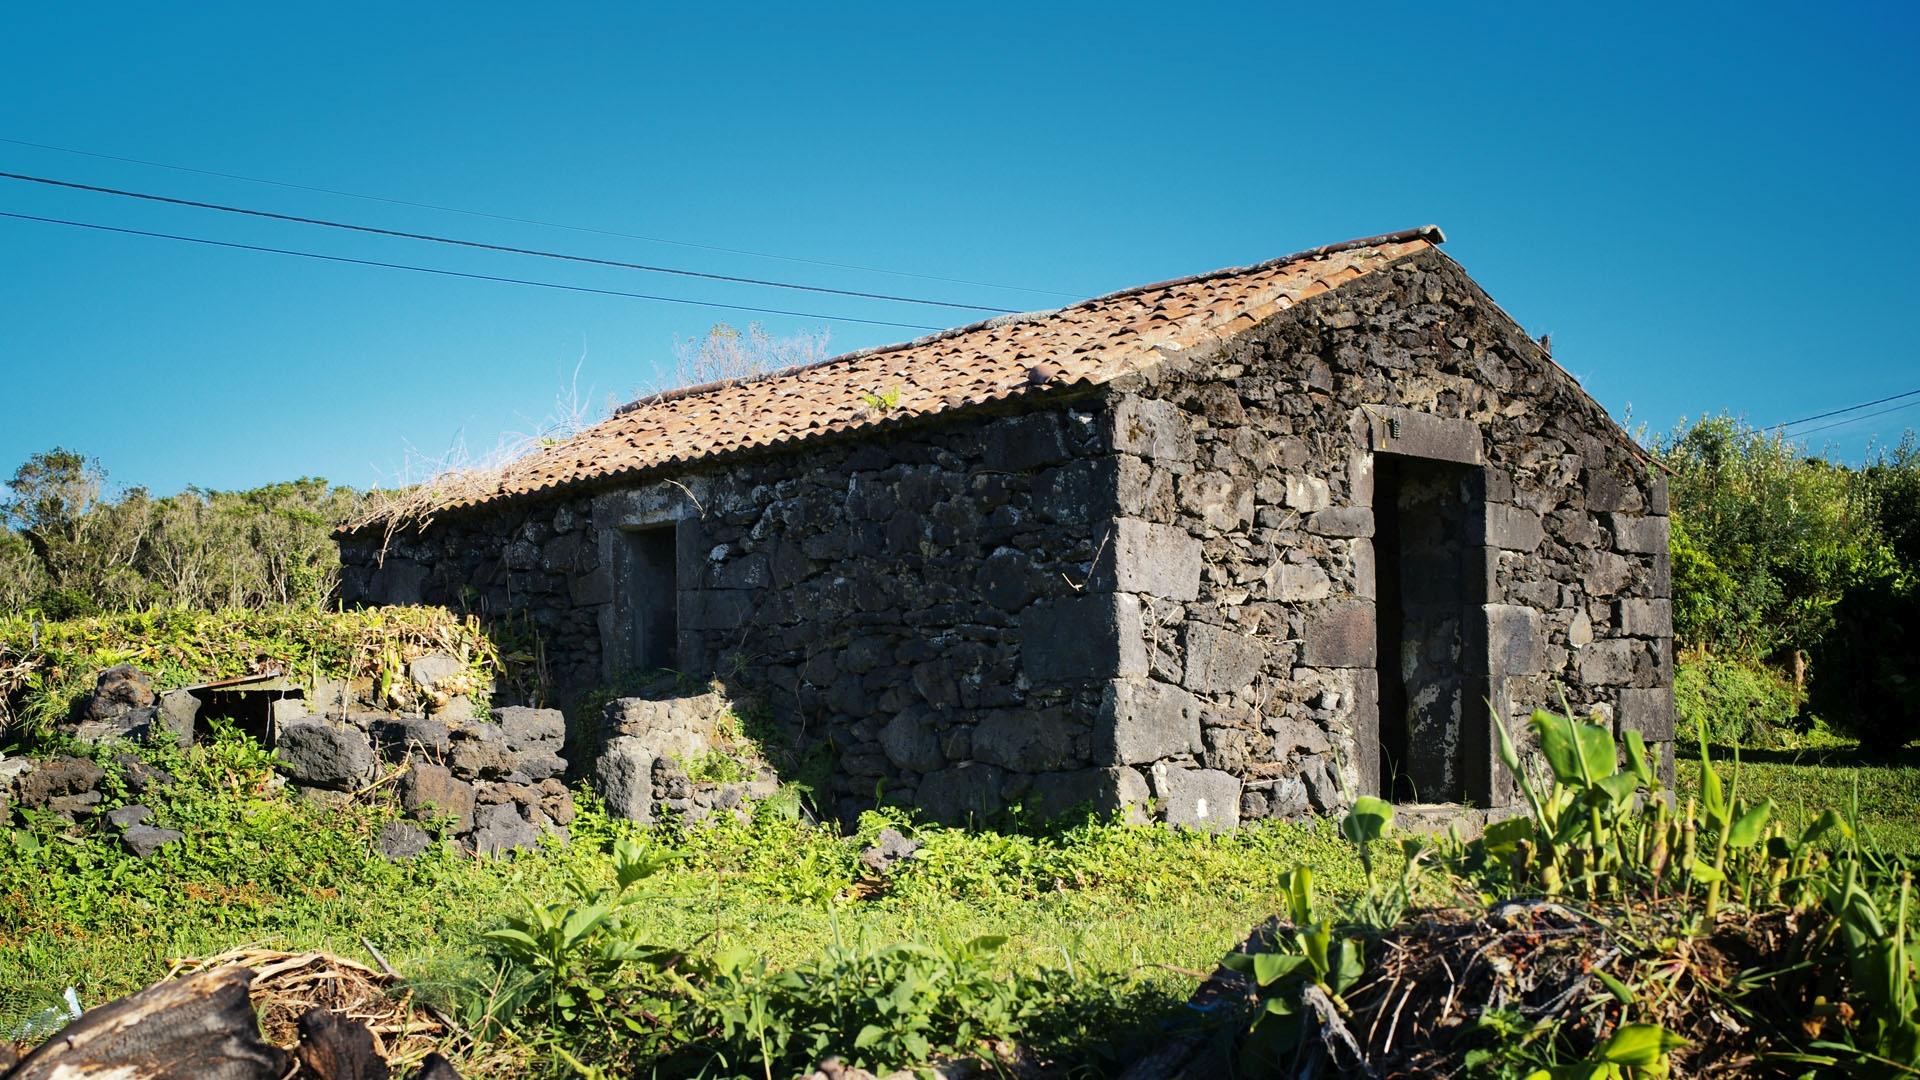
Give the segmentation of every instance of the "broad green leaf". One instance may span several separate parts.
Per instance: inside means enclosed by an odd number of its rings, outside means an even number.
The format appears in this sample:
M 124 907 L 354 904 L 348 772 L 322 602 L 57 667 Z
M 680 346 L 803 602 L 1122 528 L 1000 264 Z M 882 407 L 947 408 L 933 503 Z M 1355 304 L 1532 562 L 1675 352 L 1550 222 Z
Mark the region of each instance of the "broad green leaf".
M 1306 958 L 1298 955 L 1279 953 L 1258 953 L 1253 956 L 1253 973 L 1258 984 L 1262 986 L 1268 986 L 1291 974 L 1306 962 Z
M 1656 1066 L 1664 1062 L 1668 1054 L 1686 1044 L 1685 1040 L 1667 1031 L 1661 1025 L 1640 1023 L 1624 1025 L 1596 1049 L 1598 1056 L 1608 1062 L 1636 1067 Z
M 1726 880 L 1724 874 L 1710 865 L 1696 859 L 1691 863 L 1690 869 L 1693 877 L 1697 880 L 1709 884 Z
M 1600 779 L 1595 787 L 1605 794 L 1609 802 L 1616 805 L 1630 801 L 1639 787 L 1639 778 L 1632 772 L 1618 772 Z
M 1384 836 L 1391 825 L 1394 813 L 1392 805 L 1374 796 L 1362 796 L 1356 802 L 1342 823 L 1342 834 L 1356 845 L 1364 846 Z
M 1644 737 L 1639 730 L 1630 729 L 1625 732 L 1624 739 L 1629 767 L 1634 776 L 1644 785 L 1651 789 L 1655 787 L 1654 773 L 1648 756 Z
M 1558 782 L 1575 787 L 1584 786 L 1584 779 L 1580 767 L 1579 753 L 1572 730 L 1568 726 L 1569 720 L 1543 710 L 1535 710 L 1529 722 L 1537 736 L 1542 754 Z
M 489 931 L 482 935 L 484 939 L 519 945 L 529 949 L 537 949 L 537 944 L 533 938 L 522 931 L 504 928 Z
M 1289 872 L 1286 882 L 1292 920 L 1296 926 L 1304 926 L 1312 921 L 1312 873 L 1307 867 L 1297 867 Z
M 1298 935 L 1304 952 L 1318 975 L 1323 979 L 1329 970 L 1329 951 L 1331 943 L 1331 930 L 1328 924 L 1322 923 L 1304 931 Z
M 1516 816 L 1489 824 L 1483 832 L 1483 843 L 1490 854 L 1505 855 L 1514 850 L 1520 842 L 1533 840 L 1534 824 L 1531 818 L 1526 816 Z
M 870 1024 L 863 1026 L 856 1036 L 854 1043 L 855 1049 L 868 1049 L 884 1038 L 886 1033 L 884 1029 L 876 1025 Z
M 1761 839 L 1773 808 L 1772 799 L 1767 799 L 1740 816 L 1732 825 L 1728 832 L 1728 845 L 1737 848 L 1744 848 L 1754 845 Z
M 1330 973 L 1327 981 L 1336 994 L 1343 993 L 1364 974 L 1363 945 L 1357 938 L 1347 938 L 1336 942 L 1332 951 Z
M 1618 772 L 1617 748 L 1611 731 L 1602 725 L 1584 722 L 1573 722 L 1574 736 L 1578 747 L 1586 783 L 1596 783 Z

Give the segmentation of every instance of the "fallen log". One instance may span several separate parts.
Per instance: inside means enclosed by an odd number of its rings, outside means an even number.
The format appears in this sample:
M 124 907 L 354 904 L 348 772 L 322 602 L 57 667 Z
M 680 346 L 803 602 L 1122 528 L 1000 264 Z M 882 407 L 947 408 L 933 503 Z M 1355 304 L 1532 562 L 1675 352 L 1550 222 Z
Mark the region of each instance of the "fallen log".
M 261 1038 L 248 991 L 254 974 L 245 968 L 228 967 L 154 985 L 134 995 L 94 1008 L 14 1065 L 0 1080 L 181 1080 L 277 1080 L 288 1071 L 288 1055 Z

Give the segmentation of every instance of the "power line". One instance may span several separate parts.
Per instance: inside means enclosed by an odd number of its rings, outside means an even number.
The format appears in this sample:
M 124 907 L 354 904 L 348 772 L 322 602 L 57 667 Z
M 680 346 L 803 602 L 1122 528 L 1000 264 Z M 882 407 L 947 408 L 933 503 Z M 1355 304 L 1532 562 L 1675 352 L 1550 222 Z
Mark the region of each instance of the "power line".
M 1075 293 L 903 271 L 862 265 L 792 256 L 561 223 L 295 183 L 100 153 L 0 136 L 1 143 L 193 174 L 480 218 L 613 237 L 756 258 L 961 285 L 1080 299 Z
M 1772 425 L 1760 430 L 1776 430 L 1820 419 L 1835 416 L 1884 403 L 1920 395 L 1920 388 L 1861 403 L 1843 408 L 1820 413 L 1794 420 Z
M 331 262 L 411 271 L 456 278 L 525 285 L 566 291 L 631 298 L 691 306 L 918 330 L 940 331 L 943 327 L 697 300 L 510 277 L 464 272 L 438 268 L 355 258 L 90 223 L 4 211 L 0 211 L 0 217 L 61 225 L 120 234 L 165 239 L 223 248 L 286 255 Z
M 1817 432 L 1920 406 L 1920 401 L 1914 401 L 1859 416 L 1852 417 L 1795 433 L 1793 437 L 1798 439 Z
M 697 271 L 681 268 L 635 263 L 402 231 L 114 188 L 38 176 L 0 171 L 1 178 L 55 187 L 262 218 L 463 247 L 724 282 L 845 296 L 855 298 L 1003 314 L 1014 314 L 1013 309 L 877 293 Z

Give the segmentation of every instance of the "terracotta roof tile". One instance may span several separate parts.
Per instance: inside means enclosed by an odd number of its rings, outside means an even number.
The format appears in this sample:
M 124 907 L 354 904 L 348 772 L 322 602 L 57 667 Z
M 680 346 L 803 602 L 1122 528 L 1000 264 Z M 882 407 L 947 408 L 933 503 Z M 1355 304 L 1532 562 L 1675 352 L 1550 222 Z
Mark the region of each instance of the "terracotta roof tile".
M 1181 350 L 1237 333 L 1300 301 L 1357 279 L 1443 240 L 1437 229 L 1427 228 L 1318 249 L 1266 263 L 1135 288 L 1053 311 L 1004 317 L 898 345 L 856 352 L 760 378 L 691 388 L 647 397 L 563 443 L 537 450 L 507 467 L 495 491 L 455 505 L 470 505 L 639 471 L 1003 400 L 1014 395 L 1099 385 L 1154 363 L 1157 346 Z M 898 402 L 885 409 L 869 408 L 861 398 L 898 392 Z M 1052 370 L 1036 381 L 1031 369 L 1042 363 Z

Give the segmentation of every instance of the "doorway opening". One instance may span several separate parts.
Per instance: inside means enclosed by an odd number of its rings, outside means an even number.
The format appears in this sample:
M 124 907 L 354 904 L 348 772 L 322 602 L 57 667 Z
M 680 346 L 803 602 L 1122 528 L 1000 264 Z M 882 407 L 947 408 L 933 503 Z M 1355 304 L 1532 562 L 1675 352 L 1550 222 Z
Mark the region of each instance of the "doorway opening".
M 622 531 L 623 576 L 622 587 L 628 614 L 629 663 L 635 672 L 675 667 L 678 623 L 677 602 L 677 545 L 674 525 L 668 525 Z
M 1485 671 L 1485 566 L 1478 537 L 1479 516 L 1484 513 L 1484 474 L 1480 468 L 1453 462 L 1377 453 L 1374 496 L 1380 760 L 1379 792 L 1398 802 L 1465 803 L 1474 793 L 1470 764 L 1483 741 L 1470 719 L 1484 714 L 1488 680 Z

